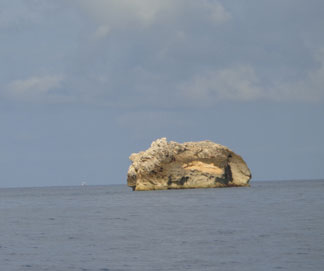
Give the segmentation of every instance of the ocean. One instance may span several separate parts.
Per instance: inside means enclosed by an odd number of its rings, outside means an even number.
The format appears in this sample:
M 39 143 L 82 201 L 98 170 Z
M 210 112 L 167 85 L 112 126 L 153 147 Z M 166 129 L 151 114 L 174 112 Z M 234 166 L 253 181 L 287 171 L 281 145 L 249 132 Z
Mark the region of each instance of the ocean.
M 124 185 L 108 186 L 55 187 L 45 188 L 10 188 L 0 189 L 0 271 L 34 270 L 125 271 L 158 271 L 166 270 L 179 271 L 188 270 L 207 271 L 226 270 L 233 271 L 292 270 L 297 271 L 324 270 L 324 181 L 254 181 L 249 188 L 228 188 L 134 192 Z

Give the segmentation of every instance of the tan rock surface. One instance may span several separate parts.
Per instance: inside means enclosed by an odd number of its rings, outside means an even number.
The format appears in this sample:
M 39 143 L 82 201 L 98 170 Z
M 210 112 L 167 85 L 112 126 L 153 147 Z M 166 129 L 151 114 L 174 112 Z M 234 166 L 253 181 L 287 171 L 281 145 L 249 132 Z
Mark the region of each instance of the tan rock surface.
M 181 144 L 173 141 L 167 142 L 166 138 L 162 138 L 153 142 L 148 150 L 129 156 L 132 163 L 129 168 L 127 181 L 128 185 L 137 191 L 144 190 L 157 190 L 174 189 L 197 188 L 208 188 L 238 186 L 249 186 L 249 182 L 251 178 L 251 172 L 242 158 L 226 147 L 209 141 L 192 142 L 188 142 Z

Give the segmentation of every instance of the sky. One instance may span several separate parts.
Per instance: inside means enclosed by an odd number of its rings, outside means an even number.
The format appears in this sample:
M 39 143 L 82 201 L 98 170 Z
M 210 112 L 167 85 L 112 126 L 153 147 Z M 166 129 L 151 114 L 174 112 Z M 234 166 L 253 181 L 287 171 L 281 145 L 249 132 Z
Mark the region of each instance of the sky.
M 251 170 L 254 180 L 324 179 L 324 15 L 324 0 L 274 0 L 270 1 L 250 0 L 75 0 L 0 0 L 0 187 L 18 187 L 79 185 L 84 181 L 90 185 L 125 184 L 130 154 L 147 149 L 153 140 L 163 137 L 178 142 L 209 140 L 225 145 L 243 157 Z

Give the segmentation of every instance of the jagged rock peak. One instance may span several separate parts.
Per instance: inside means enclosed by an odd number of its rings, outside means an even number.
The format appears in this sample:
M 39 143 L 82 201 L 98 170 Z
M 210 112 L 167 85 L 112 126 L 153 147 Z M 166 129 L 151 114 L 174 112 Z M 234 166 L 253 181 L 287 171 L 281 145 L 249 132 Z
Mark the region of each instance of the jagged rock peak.
M 197 188 L 209 188 L 239 186 L 249 186 L 249 182 L 251 178 L 251 173 L 243 159 L 228 148 L 222 145 L 209 141 L 177 143 L 172 141 L 168 142 L 166 138 L 160 138 L 153 142 L 150 148 L 145 151 L 131 154 L 129 158 L 132 162 L 128 171 L 127 181 L 128 185 L 137 191 L 142 190 L 159 190 L 174 189 Z

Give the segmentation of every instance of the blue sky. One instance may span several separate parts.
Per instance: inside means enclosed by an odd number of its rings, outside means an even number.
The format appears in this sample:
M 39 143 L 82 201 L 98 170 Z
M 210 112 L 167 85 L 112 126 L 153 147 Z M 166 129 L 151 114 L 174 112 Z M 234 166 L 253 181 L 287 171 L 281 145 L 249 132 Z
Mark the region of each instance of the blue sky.
M 125 184 L 130 154 L 148 148 L 152 141 L 161 137 L 180 142 L 209 139 L 227 146 L 243 156 L 251 169 L 254 180 L 311 179 L 324 178 L 324 127 L 323 123 L 324 113 L 324 2 L 320 0 L 225 1 L 207 0 L 56 0 L 1 0 L 0 8 L 0 187 L 64 185 L 79 185 L 83 180 L 90 184 Z

